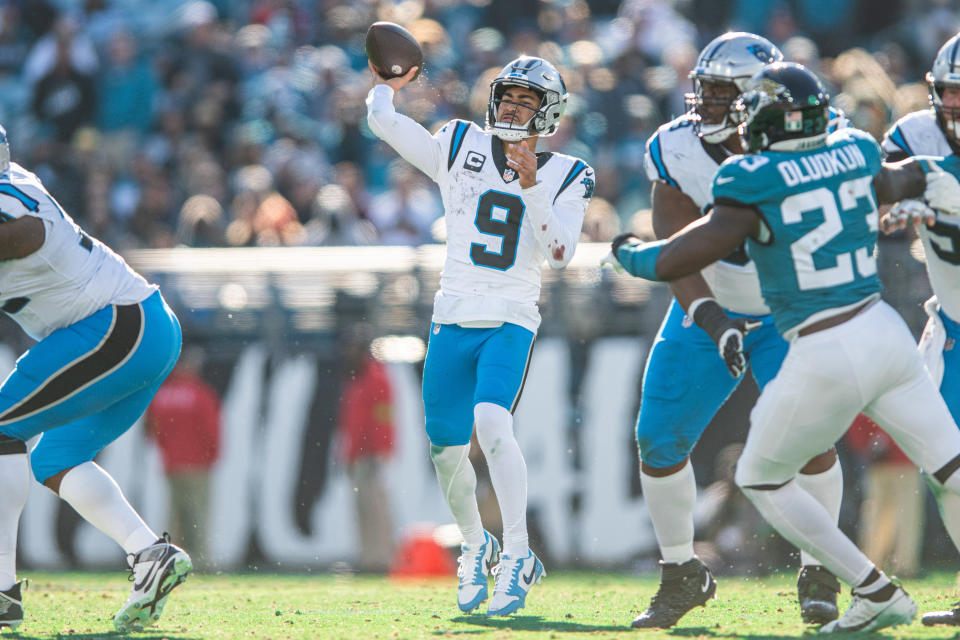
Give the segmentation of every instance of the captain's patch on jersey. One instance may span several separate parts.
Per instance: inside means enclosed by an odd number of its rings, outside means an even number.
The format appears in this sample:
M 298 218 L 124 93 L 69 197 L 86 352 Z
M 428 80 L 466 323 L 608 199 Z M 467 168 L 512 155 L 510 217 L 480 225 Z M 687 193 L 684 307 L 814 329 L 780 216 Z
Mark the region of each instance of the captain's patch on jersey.
M 471 151 L 467 154 L 463 168 L 471 171 L 478 172 L 482 169 L 486 159 L 486 156 L 475 151 Z

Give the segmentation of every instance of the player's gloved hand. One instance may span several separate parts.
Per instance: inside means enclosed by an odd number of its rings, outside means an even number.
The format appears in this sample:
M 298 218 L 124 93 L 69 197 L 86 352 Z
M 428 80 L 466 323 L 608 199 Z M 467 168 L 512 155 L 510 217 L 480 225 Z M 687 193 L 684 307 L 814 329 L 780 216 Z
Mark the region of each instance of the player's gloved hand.
M 943 170 L 939 165 L 932 161 L 928 161 L 927 165 L 929 170 L 926 174 L 926 189 L 924 193 L 924 199 L 929 206 L 938 211 L 942 211 L 951 215 L 960 215 L 960 182 L 951 174 Z
M 908 199 L 897 203 L 880 219 L 880 228 L 884 234 L 889 234 L 906 228 L 910 225 L 917 226 L 924 224 L 929 227 L 933 225 L 936 219 L 936 212 L 925 203 L 919 200 Z
M 626 232 L 618 235 L 611 241 L 611 250 L 600 262 L 601 267 L 610 266 L 614 269 L 616 273 L 620 274 L 625 271 L 623 267 L 620 263 L 617 257 L 617 251 L 622 245 L 632 241 L 640 242 L 639 238 L 631 232 Z
M 744 345 L 744 337 L 751 331 L 761 327 L 761 322 L 744 318 L 730 318 L 720 305 L 713 298 L 701 298 L 691 303 L 688 313 L 695 323 L 707 332 L 717 345 L 719 354 L 723 359 L 731 376 L 735 378 L 741 377 L 747 369 L 747 359 L 743 351 Z
M 614 237 L 611 242 L 611 252 L 616 259 L 618 249 L 623 245 L 629 242 L 634 241 L 641 242 L 640 238 L 631 232 L 624 232 Z

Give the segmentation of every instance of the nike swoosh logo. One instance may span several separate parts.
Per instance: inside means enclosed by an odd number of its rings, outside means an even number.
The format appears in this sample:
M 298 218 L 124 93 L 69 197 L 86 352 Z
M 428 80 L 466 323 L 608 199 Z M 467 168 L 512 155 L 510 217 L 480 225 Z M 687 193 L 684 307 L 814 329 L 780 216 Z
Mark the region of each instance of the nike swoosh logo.
M 725 177 L 717 178 L 715 182 L 719 185 L 720 184 L 725 184 L 734 180 L 734 177 L 730 176 L 729 177 Z
M 536 570 L 536 563 L 535 561 L 528 575 L 522 575 L 525 584 L 530 585 L 532 584 Z
M 704 583 L 702 588 L 702 592 L 706 593 L 709 590 L 711 581 L 710 575 L 705 573 L 704 578 Z
M 172 550 L 168 547 L 161 552 L 161 557 L 157 559 L 142 581 L 134 584 L 134 589 L 141 590 L 153 581 L 156 575 L 166 564 L 169 558 L 172 554 Z

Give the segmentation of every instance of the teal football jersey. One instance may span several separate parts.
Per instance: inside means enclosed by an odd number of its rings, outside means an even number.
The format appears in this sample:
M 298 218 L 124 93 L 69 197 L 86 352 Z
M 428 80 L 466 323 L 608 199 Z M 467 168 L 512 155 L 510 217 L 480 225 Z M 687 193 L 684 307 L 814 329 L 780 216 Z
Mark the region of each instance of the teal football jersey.
M 822 312 L 851 305 L 879 293 L 882 287 L 877 275 L 876 252 L 878 214 L 872 180 L 881 167 L 881 151 L 875 140 L 867 133 L 849 127 L 830 134 L 823 146 L 810 150 L 788 152 L 772 151 L 730 158 L 722 164 L 714 178 L 712 191 L 715 203 L 755 208 L 762 219 L 762 239 L 747 239 L 748 253 L 757 266 L 763 296 L 773 315 L 778 331 L 788 338 L 808 320 L 815 321 Z

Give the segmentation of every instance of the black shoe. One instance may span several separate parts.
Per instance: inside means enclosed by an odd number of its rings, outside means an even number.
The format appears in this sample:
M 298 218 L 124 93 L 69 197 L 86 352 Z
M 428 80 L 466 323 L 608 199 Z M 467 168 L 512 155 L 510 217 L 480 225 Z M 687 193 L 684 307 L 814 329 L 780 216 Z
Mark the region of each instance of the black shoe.
M 25 583 L 22 581 L 16 583 L 6 591 L 0 591 L 0 628 L 7 628 L 14 629 L 22 623 L 23 619 L 23 611 L 21 593 L 21 585 Z
M 798 600 L 801 611 L 801 617 L 804 623 L 822 625 L 832 621 L 839 617 L 837 598 L 841 588 L 839 581 L 830 571 L 820 565 L 808 565 L 801 568 L 797 582 Z
M 661 580 L 659 589 L 652 599 L 649 608 L 631 623 L 632 628 L 668 628 L 673 626 L 688 612 L 698 606 L 704 606 L 708 600 L 715 597 L 717 584 L 709 570 L 697 557 L 682 564 L 668 563 L 661 562 Z
M 960 626 L 960 602 L 957 602 L 953 610 L 931 612 L 923 615 L 921 620 L 923 625 L 928 626 L 943 625 L 956 626 Z

